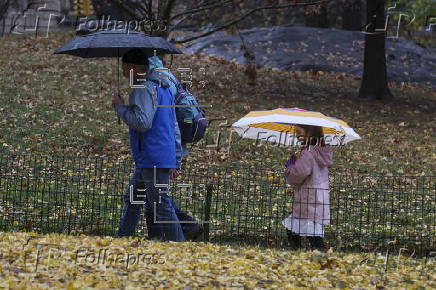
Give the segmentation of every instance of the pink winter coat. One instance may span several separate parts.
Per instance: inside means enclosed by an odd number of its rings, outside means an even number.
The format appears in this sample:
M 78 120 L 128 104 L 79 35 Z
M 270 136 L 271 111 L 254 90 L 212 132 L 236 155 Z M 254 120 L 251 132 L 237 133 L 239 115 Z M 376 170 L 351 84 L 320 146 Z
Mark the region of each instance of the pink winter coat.
M 293 210 L 292 214 L 296 218 L 308 219 L 320 224 L 330 224 L 330 218 L 329 194 L 328 175 L 328 167 L 333 166 L 333 153 L 330 147 L 310 146 L 310 148 L 304 149 L 301 153 L 300 157 L 296 160 L 294 164 L 287 167 L 285 173 L 287 183 L 296 186 L 294 192 Z

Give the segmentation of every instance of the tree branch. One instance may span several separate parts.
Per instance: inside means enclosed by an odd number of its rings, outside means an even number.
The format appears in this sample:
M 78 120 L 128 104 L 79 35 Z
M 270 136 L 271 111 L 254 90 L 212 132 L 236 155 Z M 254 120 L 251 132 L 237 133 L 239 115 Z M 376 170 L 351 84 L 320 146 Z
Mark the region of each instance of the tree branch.
M 193 6 L 189 8 L 190 10 L 195 9 L 196 9 L 207 6 L 212 5 L 213 5 L 222 1 L 223 0 L 208 0 L 210 1 L 204 0 L 206 1 L 198 1 L 201 3 L 197 3 L 197 6 Z M 194 2 L 193 0 L 192 2 Z
M 177 15 L 171 18 L 172 19 L 178 18 L 179 17 L 184 14 L 186 15 L 175 24 L 173 25 L 169 25 L 172 27 L 167 31 L 171 32 L 175 30 L 179 25 L 191 16 L 191 14 L 185 12 L 190 11 L 196 10 L 206 5 L 213 5 L 218 2 L 221 2 L 221 0 L 213 0 L 211 1 L 203 1 L 203 3 L 194 7 L 189 8 L 189 10 L 185 10 L 184 12 Z M 205 8 L 204 10 L 216 8 L 214 7 L 207 7 L 209 8 Z
M 218 31 L 229 27 L 243 20 L 252 14 L 258 11 L 263 10 L 276 9 L 280 9 L 294 7 L 303 7 L 312 5 L 316 5 L 333 1 L 335 0 L 320 0 L 315 2 L 307 3 L 295 3 L 280 5 L 274 5 L 264 6 L 252 9 L 246 13 L 237 18 L 219 26 L 209 31 L 199 35 L 179 40 L 172 40 L 171 43 L 184 43 L 200 38 L 210 35 Z
M 175 19 L 184 15 L 197 13 L 198 12 L 215 8 L 220 7 L 220 6 L 229 4 L 233 2 L 232 0 L 227 0 L 223 1 L 214 1 L 218 3 L 212 4 L 208 4 L 205 6 L 199 6 L 196 8 L 184 11 L 171 17 L 170 20 L 171 21 Z
M 140 2 L 135 4 L 137 7 L 139 11 L 139 15 L 140 13 L 142 18 L 145 15 L 149 15 L 148 6 L 148 5 L 142 2 Z M 139 19 L 142 20 L 144 19 Z
M 111 2 L 115 4 L 124 11 L 128 14 L 135 18 L 136 20 L 140 20 L 142 19 L 142 15 L 138 14 L 135 10 L 131 8 L 120 0 L 110 0 Z
M 152 20 L 148 17 L 152 14 L 152 9 L 151 4 L 152 0 L 144 0 L 142 1 L 136 2 L 135 4 L 131 4 L 132 6 L 136 8 L 140 16 L 140 19 L 136 19 L 140 21 L 145 19 L 146 20 Z
M 168 32 L 172 32 L 173 31 L 184 21 L 189 18 L 189 15 L 187 15 L 184 17 L 171 27 L 168 31 Z
M 168 0 L 167 4 L 163 12 L 162 13 L 162 19 L 167 22 L 171 21 L 170 20 L 170 17 L 172 9 L 173 9 L 175 4 L 175 0 Z

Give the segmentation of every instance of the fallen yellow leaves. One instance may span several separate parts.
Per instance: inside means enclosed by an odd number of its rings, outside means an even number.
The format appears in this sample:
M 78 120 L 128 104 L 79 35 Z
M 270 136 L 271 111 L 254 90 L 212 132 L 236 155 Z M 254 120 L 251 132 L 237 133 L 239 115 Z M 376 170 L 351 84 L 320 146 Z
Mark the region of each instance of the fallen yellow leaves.
M 386 269 L 385 263 L 380 263 L 382 256 L 367 256 L 370 254 L 338 253 L 331 249 L 327 254 L 316 251 L 300 252 L 276 249 L 264 249 L 255 247 L 237 248 L 222 245 L 199 243 L 160 243 L 138 238 L 125 238 L 78 236 L 70 236 L 57 234 L 39 235 L 32 233 L 2 233 L 0 240 L 0 287 L 15 289 L 47 289 L 60 287 L 70 289 L 119 289 L 133 289 L 139 287 L 162 289 L 225 288 L 243 288 L 247 289 L 313 287 L 333 288 L 404 287 L 414 289 L 435 288 L 436 284 L 435 261 L 402 257 L 390 258 L 396 261 Z

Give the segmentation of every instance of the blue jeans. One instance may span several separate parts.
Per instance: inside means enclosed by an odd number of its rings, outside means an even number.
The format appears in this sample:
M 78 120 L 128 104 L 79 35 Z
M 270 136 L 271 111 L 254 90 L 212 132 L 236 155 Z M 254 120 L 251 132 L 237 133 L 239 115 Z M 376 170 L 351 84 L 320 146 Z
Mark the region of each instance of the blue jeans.
M 183 232 L 185 233 L 198 227 L 199 225 L 196 219 L 190 216 L 185 212 L 181 211 L 176 204 L 172 198 L 172 200 L 173 206 L 175 210 L 177 216 L 180 222 Z
M 175 201 L 166 193 L 162 193 L 168 190 L 168 188 L 158 187 L 154 186 L 154 168 L 136 168 L 134 173 L 130 180 L 129 185 L 125 191 L 123 196 L 124 202 L 124 207 L 119 229 L 118 236 L 129 236 L 133 235 L 140 218 L 142 206 L 146 204 L 146 219 L 148 232 L 148 236 L 151 240 L 156 238 L 163 241 L 184 241 L 185 239 L 179 220 L 176 213 L 176 209 L 180 211 L 175 205 Z M 156 168 L 156 184 L 169 184 L 169 169 L 161 168 Z M 133 199 L 130 201 L 130 187 L 133 186 Z M 153 209 L 156 205 L 156 210 Z

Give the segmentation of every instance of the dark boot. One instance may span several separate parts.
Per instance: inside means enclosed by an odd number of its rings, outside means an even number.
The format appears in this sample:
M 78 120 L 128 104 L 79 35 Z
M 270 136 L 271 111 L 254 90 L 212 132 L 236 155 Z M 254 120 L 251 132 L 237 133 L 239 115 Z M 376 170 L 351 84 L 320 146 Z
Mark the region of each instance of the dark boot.
M 290 246 L 294 249 L 302 248 L 301 247 L 301 236 L 298 235 L 293 233 L 289 230 L 287 230 L 288 241 Z
M 312 249 L 312 250 L 316 249 L 320 251 L 325 252 L 327 251 L 327 249 L 326 245 L 325 245 L 322 237 L 314 236 L 309 236 L 308 238 L 310 245 Z
M 201 240 L 202 236 L 203 236 L 204 230 L 203 226 L 201 224 L 197 224 L 193 227 L 188 228 L 190 229 L 184 230 L 184 235 L 186 240 L 189 241 L 197 241 Z

